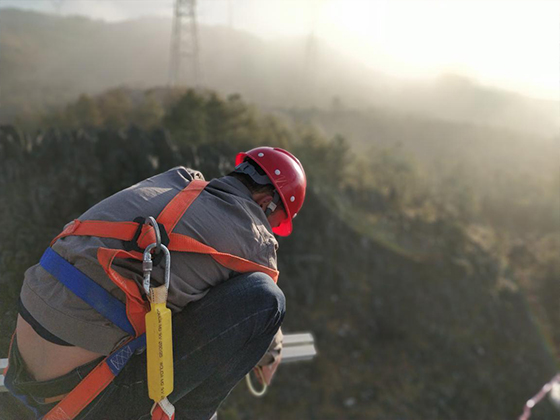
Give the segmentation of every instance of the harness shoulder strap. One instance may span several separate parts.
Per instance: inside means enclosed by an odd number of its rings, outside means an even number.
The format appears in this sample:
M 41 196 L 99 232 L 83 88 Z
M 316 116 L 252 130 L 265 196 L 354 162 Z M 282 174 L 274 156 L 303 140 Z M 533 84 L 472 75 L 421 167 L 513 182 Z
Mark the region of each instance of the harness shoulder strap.
M 65 227 L 63 231 L 51 241 L 51 247 L 58 239 L 70 236 L 93 236 L 105 238 L 118 239 L 124 241 L 128 241 L 132 240 L 138 228 L 138 223 L 134 222 L 118 222 L 94 220 L 89 220 L 81 221 L 76 219 Z M 164 224 L 166 232 L 171 233 L 174 228 L 182 216 L 192 203 L 200 194 L 209 182 L 198 180 L 193 180 L 171 200 L 157 218 L 158 223 Z M 139 244 L 147 244 L 155 242 L 155 235 L 151 226 L 145 225 L 138 240 Z
M 208 182 L 199 180 L 192 180 L 189 185 L 173 198 L 158 217 L 157 222 L 164 225 L 169 236 L 170 242 L 168 247 L 170 251 L 185 252 L 189 252 L 209 255 L 217 262 L 223 266 L 237 272 L 245 273 L 255 271 L 262 272 L 270 276 L 276 283 L 279 275 L 278 271 L 231 254 L 220 252 L 186 235 L 177 234 L 172 232 L 178 222 L 190 206 L 205 188 Z
M 172 199 L 160 214 L 157 219 L 157 222 L 163 224 L 169 235 L 172 232 L 178 222 L 189 207 L 205 188 L 208 183 L 207 181 L 193 180 L 180 192 Z
M 170 243 L 168 247 L 170 251 L 187 252 L 210 255 L 214 260 L 223 266 L 239 273 L 254 272 L 261 272 L 267 274 L 277 283 L 279 272 L 271 268 L 231 254 L 220 252 L 213 248 L 198 241 L 193 238 L 185 235 L 170 233 Z

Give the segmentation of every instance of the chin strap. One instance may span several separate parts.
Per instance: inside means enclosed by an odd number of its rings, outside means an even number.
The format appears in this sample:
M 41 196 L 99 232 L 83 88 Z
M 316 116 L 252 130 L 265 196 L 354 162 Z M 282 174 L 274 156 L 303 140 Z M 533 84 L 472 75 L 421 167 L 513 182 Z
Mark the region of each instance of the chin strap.
M 247 175 L 256 183 L 260 185 L 274 185 L 269 177 L 265 174 L 260 174 L 256 167 L 247 160 L 236 166 L 233 172 Z M 275 189 L 273 199 L 266 209 L 265 214 L 267 217 L 276 210 L 280 197 Z
M 236 166 L 233 172 L 238 173 L 249 175 L 254 182 L 260 185 L 265 185 L 269 184 L 273 185 L 270 179 L 267 175 L 263 173 L 263 174 L 259 173 L 255 166 L 252 165 L 248 160 Z
M 267 217 L 276 210 L 279 200 L 280 202 L 280 197 L 276 190 L 274 190 L 274 193 L 272 201 L 270 202 L 265 211 L 265 213 L 266 217 Z

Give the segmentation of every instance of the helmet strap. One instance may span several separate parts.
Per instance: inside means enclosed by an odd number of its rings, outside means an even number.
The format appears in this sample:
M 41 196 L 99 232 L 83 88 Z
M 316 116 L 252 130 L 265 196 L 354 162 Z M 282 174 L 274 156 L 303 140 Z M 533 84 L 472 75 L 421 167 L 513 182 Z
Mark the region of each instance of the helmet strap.
M 280 202 L 280 197 L 276 190 L 275 189 L 273 198 L 272 200 L 268 205 L 265 211 L 265 213 L 266 217 L 267 217 L 276 210 L 279 200 Z
M 260 185 L 273 185 L 270 179 L 266 174 L 264 175 L 259 174 L 255 166 L 247 160 L 236 166 L 233 172 L 238 173 L 245 174 L 251 177 L 254 182 Z M 280 197 L 276 190 L 274 190 L 274 194 L 272 200 L 268 205 L 265 211 L 265 215 L 268 217 L 271 213 L 275 211 L 277 207 L 280 200 Z
M 273 185 L 270 179 L 266 174 L 262 175 L 258 173 L 257 168 L 247 161 L 245 161 L 235 167 L 234 172 L 248 175 L 254 182 L 260 185 L 265 185 L 269 184 Z

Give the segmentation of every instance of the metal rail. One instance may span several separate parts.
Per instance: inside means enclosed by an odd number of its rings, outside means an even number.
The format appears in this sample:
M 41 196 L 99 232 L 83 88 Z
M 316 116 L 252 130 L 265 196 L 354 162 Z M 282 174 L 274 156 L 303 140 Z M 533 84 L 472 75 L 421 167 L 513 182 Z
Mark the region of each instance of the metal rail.
M 2 372 L 2 374 L 0 376 L 0 392 L 6 392 L 7 390 L 4 385 L 4 377 L 3 373 L 4 369 L 8 366 L 8 359 L 0 359 L 0 372 Z

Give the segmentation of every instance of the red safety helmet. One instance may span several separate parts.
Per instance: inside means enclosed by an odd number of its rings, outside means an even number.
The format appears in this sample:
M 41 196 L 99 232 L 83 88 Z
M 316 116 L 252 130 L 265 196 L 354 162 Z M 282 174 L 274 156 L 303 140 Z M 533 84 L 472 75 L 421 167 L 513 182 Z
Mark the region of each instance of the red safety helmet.
M 282 201 L 284 207 L 288 217 L 277 227 L 273 228 L 273 232 L 281 236 L 287 236 L 291 234 L 292 230 L 292 219 L 296 217 L 304 202 L 307 183 L 304 169 L 299 160 L 289 152 L 283 149 L 274 147 L 257 147 L 247 152 L 238 154 L 236 158 L 236 166 L 249 159 L 258 165 L 266 174 L 270 179 Z

